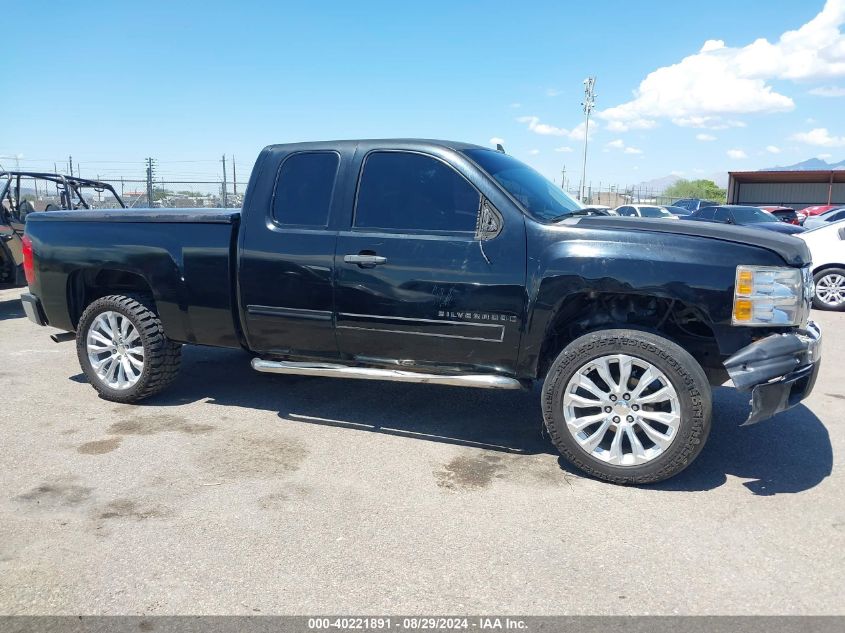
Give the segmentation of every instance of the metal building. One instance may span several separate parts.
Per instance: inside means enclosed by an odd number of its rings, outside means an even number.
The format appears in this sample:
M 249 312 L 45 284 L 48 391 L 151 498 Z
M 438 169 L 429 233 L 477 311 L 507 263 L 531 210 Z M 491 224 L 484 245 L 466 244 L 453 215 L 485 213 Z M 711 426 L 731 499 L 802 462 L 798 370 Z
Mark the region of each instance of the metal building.
M 798 210 L 808 206 L 832 204 L 845 204 L 845 170 L 832 170 L 730 172 L 727 193 L 727 203 L 757 206 L 766 205 L 779 205 L 792 207 Z

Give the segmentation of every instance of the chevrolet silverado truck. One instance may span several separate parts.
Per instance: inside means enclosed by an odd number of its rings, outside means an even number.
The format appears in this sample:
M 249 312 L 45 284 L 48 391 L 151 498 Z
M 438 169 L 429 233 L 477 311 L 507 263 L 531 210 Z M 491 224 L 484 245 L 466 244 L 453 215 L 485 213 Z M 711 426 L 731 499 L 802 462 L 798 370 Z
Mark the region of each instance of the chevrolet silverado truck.
M 125 403 L 153 396 L 176 380 L 183 343 L 245 349 L 253 354 L 252 367 L 259 372 L 520 390 L 542 382 L 540 402 L 548 435 L 564 457 L 587 474 L 620 484 L 659 482 L 682 471 L 701 452 L 711 428 L 711 387 L 731 379 L 738 390 L 750 392 L 750 424 L 795 406 L 811 392 L 820 365 L 820 331 L 809 319 L 813 288 L 807 245 L 795 238 L 736 226 L 627 217 L 590 217 L 584 208 L 537 172 L 502 151 L 456 142 L 419 140 L 364 140 L 275 145 L 263 149 L 252 172 L 242 210 L 56 211 L 29 216 L 23 251 L 29 291 L 21 297 L 30 320 L 65 331 L 54 339 L 75 338 L 80 367 L 103 399 Z

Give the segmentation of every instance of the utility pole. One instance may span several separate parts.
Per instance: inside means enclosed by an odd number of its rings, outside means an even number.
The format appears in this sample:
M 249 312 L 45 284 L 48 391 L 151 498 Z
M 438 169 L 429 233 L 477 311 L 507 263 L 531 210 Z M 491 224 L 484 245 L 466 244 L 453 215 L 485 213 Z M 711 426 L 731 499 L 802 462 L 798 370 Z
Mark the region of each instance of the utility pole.
M 233 154 L 232 159 L 233 182 L 233 190 L 235 199 L 237 200 L 237 184 L 236 167 L 235 158 Z
M 584 151 L 582 171 L 580 197 L 582 204 L 585 200 L 586 172 L 589 128 L 590 117 L 595 105 L 596 98 L 595 87 L 596 77 L 589 77 L 584 80 L 585 92 L 584 100 L 582 104 L 585 117 L 585 128 Z
M 228 207 L 227 196 L 227 183 L 226 162 L 225 153 L 222 157 L 223 172 L 222 195 L 223 206 L 224 208 Z
M 566 189 L 566 169 L 565 164 L 562 169 L 562 174 L 561 189 L 565 191 Z
M 151 156 L 146 159 L 147 166 L 146 171 L 147 198 L 148 204 L 148 208 L 154 208 L 154 190 L 153 181 L 155 165 L 155 161 Z
M 69 162 L 68 160 L 70 174 L 71 178 L 74 174 L 73 173 L 73 165 L 72 156 L 69 156 Z

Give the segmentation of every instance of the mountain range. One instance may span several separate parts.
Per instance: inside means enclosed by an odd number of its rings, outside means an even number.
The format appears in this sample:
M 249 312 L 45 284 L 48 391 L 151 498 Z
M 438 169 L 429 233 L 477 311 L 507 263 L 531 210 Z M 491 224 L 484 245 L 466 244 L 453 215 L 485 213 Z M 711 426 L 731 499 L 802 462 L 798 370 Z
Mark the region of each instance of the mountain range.
M 770 167 L 759 171 L 789 171 L 812 170 L 830 170 L 845 169 L 845 160 L 835 163 L 831 163 L 819 158 L 810 158 L 810 159 L 791 165 Z
M 791 165 L 768 167 L 758 171 L 799 171 L 803 170 L 816 171 L 823 171 L 845 169 L 845 160 L 834 163 L 818 158 L 811 158 Z M 682 178 L 675 175 L 669 175 L 639 183 L 635 188 L 639 188 L 645 190 L 662 191 L 675 183 Z M 728 172 L 720 172 L 702 177 L 713 181 L 719 186 L 723 188 L 727 186 L 728 180 Z

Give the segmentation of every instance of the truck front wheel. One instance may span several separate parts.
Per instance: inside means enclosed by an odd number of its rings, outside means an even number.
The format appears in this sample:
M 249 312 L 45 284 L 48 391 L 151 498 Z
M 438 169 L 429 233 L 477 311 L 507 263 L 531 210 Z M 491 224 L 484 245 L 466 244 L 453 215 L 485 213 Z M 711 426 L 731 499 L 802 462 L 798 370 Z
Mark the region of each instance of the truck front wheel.
M 130 403 L 152 396 L 167 387 L 177 376 L 181 359 L 181 345 L 166 339 L 160 319 L 143 298 L 118 295 L 110 295 L 95 300 L 84 311 L 77 328 L 76 347 L 81 368 L 97 392 L 106 400 L 123 403 Z
M 672 477 L 691 463 L 702 449 L 709 433 L 711 421 L 711 392 L 709 383 L 700 365 L 689 353 L 670 340 L 648 332 L 625 329 L 611 329 L 587 334 L 571 342 L 555 360 L 544 382 L 542 400 L 545 424 L 554 444 L 566 459 L 584 472 L 601 479 L 621 484 L 640 484 L 657 482 Z

